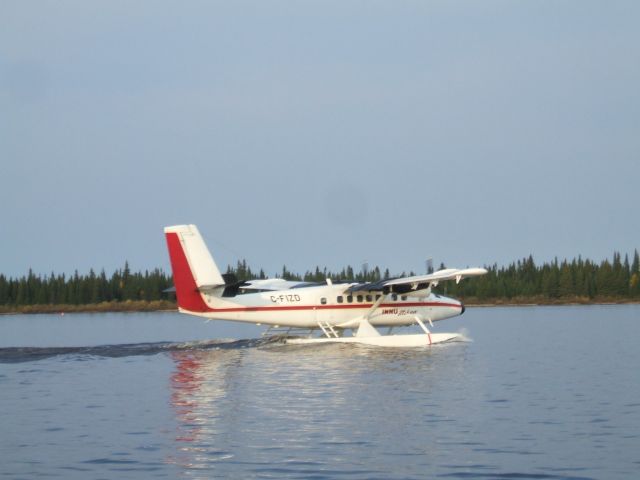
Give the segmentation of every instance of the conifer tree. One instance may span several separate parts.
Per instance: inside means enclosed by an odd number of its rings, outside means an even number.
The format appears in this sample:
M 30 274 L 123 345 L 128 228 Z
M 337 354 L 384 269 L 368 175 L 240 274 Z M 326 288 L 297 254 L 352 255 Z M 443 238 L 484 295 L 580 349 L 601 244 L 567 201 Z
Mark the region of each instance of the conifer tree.
M 559 279 L 558 294 L 562 297 L 568 297 L 575 294 L 575 289 L 571 269 L 569 265 L 566 262 L 562 264 Z

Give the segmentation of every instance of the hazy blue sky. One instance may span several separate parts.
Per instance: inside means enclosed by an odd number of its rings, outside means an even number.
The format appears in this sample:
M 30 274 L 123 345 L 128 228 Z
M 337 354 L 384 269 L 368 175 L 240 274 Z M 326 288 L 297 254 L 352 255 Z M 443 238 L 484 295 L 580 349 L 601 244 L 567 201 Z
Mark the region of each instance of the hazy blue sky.
M 398 271 L 423 269 L 426 256 L 459 267 L 508 262 L 531 254 L 539 261 L 582 255 L 598 260 L 640 247 L 639 183 L 640 169 L 640 1 L 238 1 L 1 1 L 0 6 L 0 272 L 10 274 L 86 271 L 91 267 L 112 272 L 128 259 L 133 269 L 168 267 L 162 226 L 179 223 L 197 223 L 222 267 L 243 257 L 272 275 L 285 264 L 296 272 L 318 265 L 335 268 L 367 261 Z

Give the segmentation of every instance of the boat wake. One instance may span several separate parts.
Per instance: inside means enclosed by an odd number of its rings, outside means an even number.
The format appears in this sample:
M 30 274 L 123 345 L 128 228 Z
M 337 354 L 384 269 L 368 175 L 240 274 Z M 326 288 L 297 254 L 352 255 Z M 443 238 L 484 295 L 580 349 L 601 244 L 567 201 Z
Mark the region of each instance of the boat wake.
M 41 347 L 8 347 L 0 348 L 0 363 L 19 363 L 36 361 L 59 356 L 74 360 L 84 360 L 103 357 L 110 358 L 151 355 L 176 352 L 223 350 L 232 350 L 250 348 L 268 348 L 285 346 L 285 339 L 292 338 L 285 335 L 275 335 L 254 339 L 222 339 L 182 342 L 162 342 L 89 346 Z M 458 332 L 458 337 L 446 343 L 471 342 L 468 331 L 463 329 Z
M 172 342 L 164 342 L 86 346 L 54 347 L 14 347 L 0 348 L 0 363 L 16 363 L 29 362 L 59 356 L 63 356 L 79 360 L 97 357 L 107 357 L 112 358 L 132 356 L 151 355 L 168 352 L 212 350 L 254 348 L 269 342 L 264 339 L 249 339 L 245 340 L 223 339 L 212 340 L 185 342 L 178 343 Z

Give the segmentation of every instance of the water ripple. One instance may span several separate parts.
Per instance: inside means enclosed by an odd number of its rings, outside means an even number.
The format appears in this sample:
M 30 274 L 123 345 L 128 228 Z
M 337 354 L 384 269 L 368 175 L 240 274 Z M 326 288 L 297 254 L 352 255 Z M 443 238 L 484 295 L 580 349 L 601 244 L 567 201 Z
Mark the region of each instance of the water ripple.
M 477 478 L 498 479 L 547 480 L 596 480 L 592 477 L 574 476 L 534 473 L 511 472 L 505 473 L 466 472 L 456 472 L 452 473 L 440 474 L 439 477 L 458 478 Z
M 68 360 L 81 361 L 97 357 L 108 357 L 112 358 L 147 355 L 154 355 L 159 353 L 195 350 L 237 349 L 257 347 L 269 343 L 267 340 L 260 339 L 240 340 L 232 340 L 224 339 L 182 343 L 164 342 L 90 346 L 68 347 L 14 347 L 0 348 L 0 363 L 17 363 L 30 362 L 63 355 Z M 38 372 L 38 369 L 28 369 L 19 373 L 31 373 Z

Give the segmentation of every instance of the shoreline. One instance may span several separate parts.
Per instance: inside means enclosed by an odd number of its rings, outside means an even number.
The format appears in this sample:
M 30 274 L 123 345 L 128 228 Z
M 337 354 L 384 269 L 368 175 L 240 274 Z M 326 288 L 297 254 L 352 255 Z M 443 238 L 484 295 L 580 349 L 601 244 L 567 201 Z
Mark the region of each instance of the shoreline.
M 480 308 L 503 307 L 540 307 L 559 306 L 563 307 L 568 306 L 602 306 L 625 305 L 636 305 L 640 304 L 640 301 L 636 300 L 626 300 L 624 301 L 601 301 L 584 303 L 586 302 L 560 302 L 538 303 L 464 303 L 465 307 L 470 308 Z
M 12 306 L 0 305 L 0 315 L 41 314 L 96 313 L 117 313 L 140 312 L 177 311 L 177 303 L 165 300 L 149 301 L 142 300 L 138 301 L 127 300 L 123 301 L 104 302 L 93 304 L 81 304 L 77 305 L 67 304 L 51 304 L 25 305 L 18 307 Z
M 134 301 L 128 300 L 77 305 L 64 304 L 54 305 L 47 304 L 35 305 L 26 305 L 18 307 L 10 306 L 0 306 L 0 315 L 43 314 L 102 313 L 121 313 L 178 311 L 177 303 L 165 300 L 151 301 Z M 583 305 L 594 306 L 615 305 L 640 304 L 640 299 L 623 299 L 601 298 L 592 299 L 582 298 L 552 299 L 529 298 L 511 299 L 495 299 L 484 301 L 480 301 L 474 298 L 460 299 L 467 308 L 514 307 L 551 306 L 576 306 Z
M 640 304 L 640 298 L 627 298 L 605 297 L 600 296 L 592 298 L 584 297 L 568 297 L 551 299 L 542 297 L 517 297 L 509 299 L 496 299 L 480 300 L 471 297 L 467 298 L 457 298 L 463 302 L 466 307 L 499 307 L 503 306 L 507 307 L 522 306 L 573 306 L 588 305 L 586 306 L 610 305 Z

